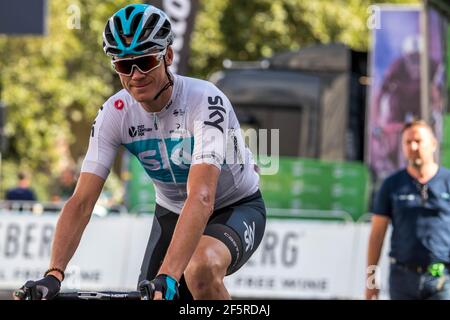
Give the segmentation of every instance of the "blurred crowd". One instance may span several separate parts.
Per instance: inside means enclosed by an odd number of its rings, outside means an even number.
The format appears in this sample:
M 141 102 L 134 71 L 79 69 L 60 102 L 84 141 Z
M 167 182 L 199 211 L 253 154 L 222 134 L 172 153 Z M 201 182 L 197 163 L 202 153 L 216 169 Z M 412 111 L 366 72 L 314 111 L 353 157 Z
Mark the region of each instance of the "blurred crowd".
M 31 212 L 35 214 L 50 213 L 59 213 L 65 203 L 72 195 L 76 187 L 78 177 L 75 168 L 67 167 L 55 178 L 50 185 L 48 199 L 40 199 L 33 187 L 33 183 L 32 174 L 25 171 L 21 171 L 17 173 L 17 180 L 15 186 L 8 188 L 4 193 L 3 201 L 0 198 L 0 208 L 5 210 L 17 212 Z M 120 203 L 112 198 L 111 194 L 108 190 L 104 190 L 94 211 L 94 215 L 104 216 L 111 212 L 118 213 L 126 211 L 125 207 Z
M 66 168 L 61 173 L 57 179 L 52 184 L 50 192 L 50 198 L 51 202 L 61 202 L 65 201 L 73 194 L 77 181 L 76 171 L 71 168 Z M 6 190 L 4 199 L 8 201 L 38 201 L 35 192 L 32 187 L 32 177 L 30 173 L 21 171 L 17 175 L 17 185 Z

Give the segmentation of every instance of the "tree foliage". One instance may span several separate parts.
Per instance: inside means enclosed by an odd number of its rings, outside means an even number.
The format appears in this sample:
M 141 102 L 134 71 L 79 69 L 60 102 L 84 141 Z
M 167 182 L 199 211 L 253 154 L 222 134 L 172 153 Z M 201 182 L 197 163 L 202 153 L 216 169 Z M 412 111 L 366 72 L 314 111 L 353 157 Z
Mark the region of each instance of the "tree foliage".
M 367 20 L 371 13 L 369 6 L 376 3 L 418 3 L 418 0 L 338 0 L 334 1 L 328 0 L 280 0 L 276 1 L 266 0 L 238 1 L 223 0 L 219 1 L 201 1 L 201 10 L 198 16 L 192 39 L 192 53 L 191 68 L 193 74 L 205 77 L 212 72 L 222 68 L 222 62 L 224 58 L 246 61 L 268 57 L 277 52 L 288 50 L 296 50 L 315 43 L 342 42 L 357 50 L 367 50 L 369 42 L 369 30 L 367 26 Z
M 91 123 L 99 107 L 110 94 L 118 87 L 107 57 L 103 54 L 101 37 L 106 20 L 115 10 L 129 2 L 122 0 L 95 1 L 85 0 L 49 1 L 48 32 L 46 36 L 0 36 L 0 64 L 2 88 L 2 99 L 7 105 L 7 121 L 5 129 L 9 142 L 9 147 L 4 158 L 6 168 L 15 171 L 19 168 L 32 172 L 40 195 L 45 198 L 45 187 L 49 184 L 52 177 L 76 155 L 70 155 L 65 148 L 66 144 L 86 144 L 87 141 L 79 141 L 71 129 L 78 123 Z M 4 188 L 13 183 L 15 172 L 3 170 Z

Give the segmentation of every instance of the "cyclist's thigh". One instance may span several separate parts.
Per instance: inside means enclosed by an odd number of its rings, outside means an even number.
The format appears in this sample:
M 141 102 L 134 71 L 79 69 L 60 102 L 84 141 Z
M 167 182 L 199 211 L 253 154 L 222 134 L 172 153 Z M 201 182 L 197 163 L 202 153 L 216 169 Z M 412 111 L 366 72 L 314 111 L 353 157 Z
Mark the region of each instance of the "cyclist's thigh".
M 155 213 L 152 228 L 142 264 L 138 283 L 144 280 L 151 280 L 155 278 L 163 261 L 172 237 L 179 215 L 168 210 L 156 204 Z M 180 300 L 193 300 L 192 296 L 186 284 L 183 275 L 180 280 L 179 292 L 180 294 Z
M 231 262 L 228 268 L 227 275 L 231 274 L 238 270 L 244 264 L 245 264 L 258 247 L 262 239 L 264 233 L 266 222 L 266 213 L 264 203 L 258 191 L 257 193 L 225 208 L 220 209 L 214 212 L 203 234 L 216 238 L 225 244 L 231 253 Z
M 178 215 L 162 207 L 157 204 L 155 211 L 152 228 L 141 267 L 141 272 L 139 278 L 139 282 L 146 279 L 151 280 L 155 277 L 163 260 L 170 242 L 178 217 Z

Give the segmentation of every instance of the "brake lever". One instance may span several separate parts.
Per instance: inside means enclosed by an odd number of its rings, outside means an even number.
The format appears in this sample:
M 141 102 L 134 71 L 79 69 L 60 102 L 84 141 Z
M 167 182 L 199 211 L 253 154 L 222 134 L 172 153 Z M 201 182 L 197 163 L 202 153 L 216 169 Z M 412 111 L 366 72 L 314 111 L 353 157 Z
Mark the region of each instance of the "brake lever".
M 144 300 L 152 300 L 154 296 L 154 293 L 155 289 L 154 284 L 147 280 L 144 280 L 139 283 L 139 288 L 141 295 L 141 299 Z

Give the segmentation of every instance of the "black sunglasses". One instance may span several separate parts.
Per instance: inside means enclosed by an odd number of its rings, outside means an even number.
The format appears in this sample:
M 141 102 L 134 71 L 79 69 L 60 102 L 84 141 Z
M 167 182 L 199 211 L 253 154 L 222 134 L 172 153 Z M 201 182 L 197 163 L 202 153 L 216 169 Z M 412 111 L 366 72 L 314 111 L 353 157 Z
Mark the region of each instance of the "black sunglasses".
M 417 181 L 415 181 L 415 183 L 416 187 L 420 194 L 421 199 L 423 204 L 428 201 L 429 196 L 428 189 L 429 189 L 427 184 L 423 184 Z

